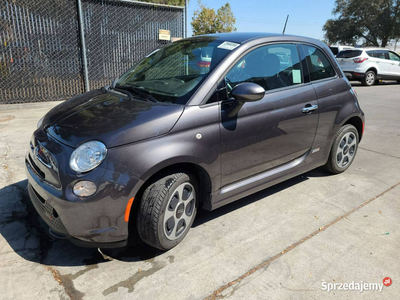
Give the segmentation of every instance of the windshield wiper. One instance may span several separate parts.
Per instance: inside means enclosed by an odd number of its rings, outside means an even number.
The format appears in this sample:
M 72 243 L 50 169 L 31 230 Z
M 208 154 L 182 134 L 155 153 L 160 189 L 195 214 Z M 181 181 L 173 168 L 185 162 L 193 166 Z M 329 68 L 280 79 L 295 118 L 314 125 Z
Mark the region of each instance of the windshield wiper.
M 119 86 L 119 85 L 115 88 L 127 89 L 135 92 L 140 95 L 142 99 L 152 102 L 157 103 L 159 102 L 151 95 L 151 92 L 146 89 L 145 88 L 131 85 L 127 86 Z

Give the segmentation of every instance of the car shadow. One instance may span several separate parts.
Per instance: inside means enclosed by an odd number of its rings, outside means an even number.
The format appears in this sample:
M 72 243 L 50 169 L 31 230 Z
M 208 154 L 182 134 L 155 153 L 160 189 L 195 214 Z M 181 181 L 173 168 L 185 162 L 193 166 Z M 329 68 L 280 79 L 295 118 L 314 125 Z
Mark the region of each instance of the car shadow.
M 311 177 L 320 177 L 331 176 L 332 174 L 326 171 L 322 168 L 318 168 L 313 170 L 285 181 L 276 185 L 270 187 L 248 196 L 223 206 L 215 210 L 211 211 L 199 210 L 195 220 L 192 227 L 195 227 L 212 220 L 220 217 L 226 214 L 228 214 L 236 210 L 258 201 L 264 198 L 284 190 L 300 183 L 307 180 Z
M 48 233 L 48 227 L 41 219 L 31 204 L 27 190 L 27 180 L 23 180 L 0 189 L 0 233 L 14 252 L 25 260 L 51 266 L 84 266 L 102 263 L 112 260 L 117 260 L 129 262 L 140 261 L 151 261 L 165 252 L 151 247 L 141 241 L 135 229 L 131 230 L 129 243 L 126 247 L 115 249 L 106 249 L 84 248 L 76 246 L 67 240 L 57 240 Z M 329 176 L 327 172 L 319 168 L 281 183 L 269 188 L 231 203 L 211 212 L 202 210 L 198 211 L 193 227 L 199 226 L 211 220 L 221 217 L 226 214 L 302 182 L 311 177 Z

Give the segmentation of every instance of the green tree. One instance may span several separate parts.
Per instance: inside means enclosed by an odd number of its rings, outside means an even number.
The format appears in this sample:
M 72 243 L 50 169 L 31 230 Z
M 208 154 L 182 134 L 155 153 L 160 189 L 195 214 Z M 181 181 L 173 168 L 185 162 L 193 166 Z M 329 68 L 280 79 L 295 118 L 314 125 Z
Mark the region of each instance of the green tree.
M 229 32 L 236 31 L 236 28 L 234 27 L 236 20 L 231 10 L 230 4 L 228 3 L 218 9 L 216 13 L 214 9 L 212 9 L 207 7 L 202 4 L 200 0 L 198 1 L 199 7 L 194 13 L 191 24 L 193 31 L 193 35 L 197 35 L 214 33 Z
M 331 43 L 341 43 L 354 44 L 361 38 L 365 39 L 365 46 L 378 46 L 385 47 L 391 39 L 395 39 L 400 37 L 400 0 L 375 0 L 371 1 L 359 0 L 336 0 L 335 7 L 332 12 L 337 18 L 327 20 L 323 28 L 325 32 L 325 38 Z

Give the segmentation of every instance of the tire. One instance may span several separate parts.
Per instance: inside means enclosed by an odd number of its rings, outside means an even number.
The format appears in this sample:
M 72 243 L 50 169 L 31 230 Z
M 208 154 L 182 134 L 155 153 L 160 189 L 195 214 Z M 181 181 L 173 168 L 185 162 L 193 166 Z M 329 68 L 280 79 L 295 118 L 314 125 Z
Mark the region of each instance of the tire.
M 376 79 L 376 75 L 374 71 L 370 70 L 371 71 L 367 71 L 364 77 L 361 82 L 363 86 L 370 86 L 374 85 Z
M 188 173 L 176 173 L 165 176 L 151 184 L 144 190 L 137 216 L 137 228 L 140 238 L 149 245 L 162 250 L 168 250 L 176 246 L 184 239 L 193 223 L 197 212 L 199 190 L 196 178 Z
M 400 83 L 400 80 L 397 80 L 397 83 Z
M 328 160 L 325 166 L 326 169 L 333 174 L 338 174 L 343 172 L 348 169 L 354 160 L 357 152 L 359 139 L 359 135 L 357 129 L 352 125 L 348 124 L 340 128 L 335 137 L 330 153 Z

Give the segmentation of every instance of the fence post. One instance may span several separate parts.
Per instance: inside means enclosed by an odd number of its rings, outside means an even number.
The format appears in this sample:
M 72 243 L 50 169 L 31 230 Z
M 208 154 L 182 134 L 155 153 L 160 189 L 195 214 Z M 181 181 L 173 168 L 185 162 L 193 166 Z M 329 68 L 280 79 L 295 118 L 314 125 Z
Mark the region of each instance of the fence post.
M 185 3 L 185 27 L 184 25 L 185 30 L 184 37 L 187 38 L 187 34 L 188 22 L 188 0 L 186 0 Z
M 85 90 L 86 92 L 90 91 L 88 75 L 87 59 L 86 52 L 85 36 L 84 31 L 84 26 L 82 10 L 81 0 L 77 0 L 78 12 L 78 19 L 80 31 L 80 38 L 81 44 L 82 58 L 84 78 Z

